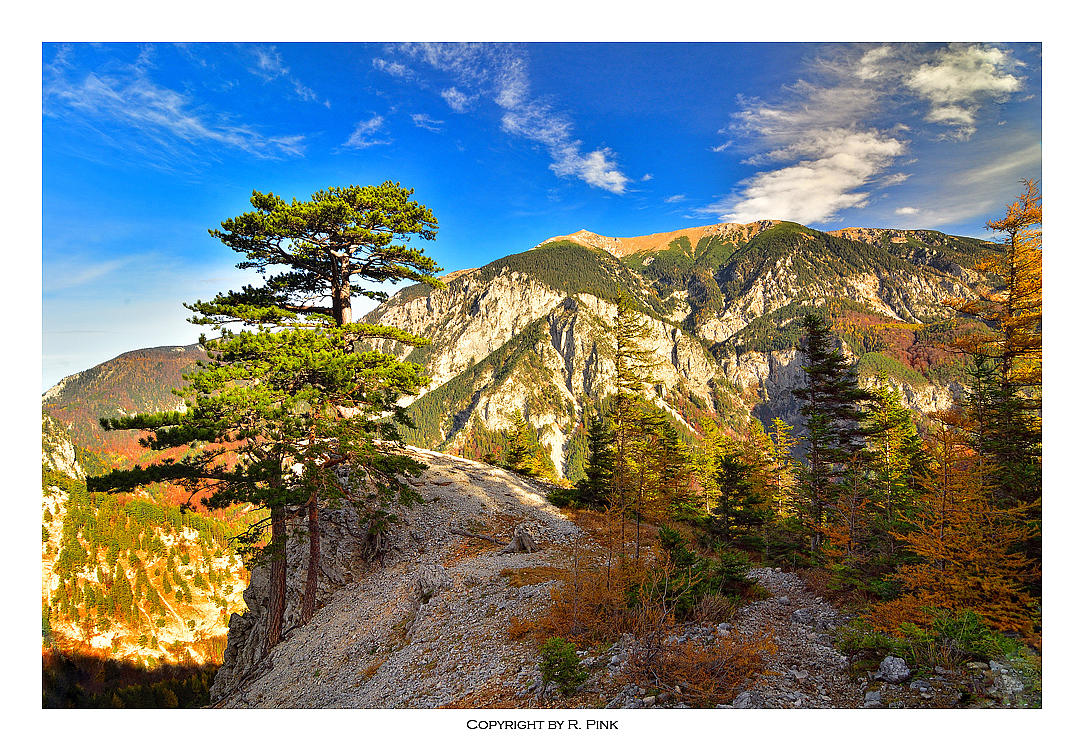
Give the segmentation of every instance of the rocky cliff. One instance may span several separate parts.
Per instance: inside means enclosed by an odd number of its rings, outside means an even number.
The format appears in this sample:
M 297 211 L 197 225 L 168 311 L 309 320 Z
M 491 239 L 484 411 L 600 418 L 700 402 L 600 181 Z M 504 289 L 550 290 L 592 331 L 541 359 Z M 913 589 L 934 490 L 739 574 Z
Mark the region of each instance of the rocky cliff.
M 430 339 L 433 344 L 418 349 L 396 346 L 399 355 L 424 365 L 433 382 L 410 408 L 421 430 L 409 435 L 413 443 L 458 452 L 476 425 L 490 432 L 508 430 L 517 410 L 529 420 L 560 474 L 573 478 L 572 443 L 585 424 L 585 412 L 610 394 L 614 364 L 610 332 L 616 311 L 612 298 L 620 288 L 633 298 L 650 332 L 642 344 L 657 355 L 648 377 L 658 384 L 651 399 L 694 434 L 699 420 L 707 414 L 738 429 L 752 416 L 799 422 L 798 407 L 790 393 L 804 378 L 797 350 L 802 314 L 814 310 L 832 318 L 841 349 L 857 363 L 866 381 L 882 371 L 900 387 L 905 405 L 922 412 L 945 408 L 960 389 L 961 366 L 938 344 L 952 337 L 941 323 L 949 311 L 941 302 L 950 297 L 967 297 L 984 281 L 970 266 L 987 246 L 980 241 L 929 231 L 860 229 L 824 233 L 792 223 L 764 221 L 745 225 L 721 224 L 632 238 L 611 238 L 584 231 L 551 239 L 531 250 L 446 276 L 447 289 L 433 290 L 420 285 L 405 289 L 367 316 L 368 321 L 400 327 Z

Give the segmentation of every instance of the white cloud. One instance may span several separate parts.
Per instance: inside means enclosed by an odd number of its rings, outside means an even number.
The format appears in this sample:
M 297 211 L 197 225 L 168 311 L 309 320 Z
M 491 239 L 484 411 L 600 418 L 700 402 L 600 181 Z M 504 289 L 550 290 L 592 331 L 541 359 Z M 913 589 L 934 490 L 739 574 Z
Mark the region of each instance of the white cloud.
M 373 67 L 396 77 L 407 77 L 411 73 L 410 69 L 400 63 L 394 62 L 390 62 L 380 58 L 376 58 L 372 61 Z
M 663 199 L 664 203 L 675 203 L 683 201 L 687 198 L 684 194 L 680 194 L 667 197 Z
M 933 105 L 958 104 L 962 103 L 971 104 L 987 98 L 997 99 L 1021 89 L 1022 80 L 1009 72 L 1021 64 L 1004 51 L 997 48 L 974 45 L 967 47 L 954 46 L 936 52 L 933 62 L 922 64 L 913 72 L 905 77 L 905 84 Z
M 442 125 L 444 121 L 434 119 L 426 114 L 419 113 L 411 115 L 412 120 L 417 127 L 424 128 L 433 132 L 440 132 L 441 130 L 440 126 Z
M 69 60 L 69 52 L 62 50 L 51 65 L 43 66 L 42 106 L 43 116 L 62 119 L 69 124 L 84 124 L 101 133 L 96 123 L 107 122 L 132 128 L 130 139 L 112 141 L 119 148 L 152 149 L 157 159 L 167 155 L 183 156 L 202 145 L 227 146 L 261 157 L 297 156 L 305 152 L 304 136 L 298 135 L 267 136 L 251 126 L 230 124 L 229 118 L 211 114 L 190 96 L 155 83 L 139 65 L 113 65 L 105 72 L 90 72 L 76 78 Z
M 469 109 L 475 98 L 467 95 L 459 91 L 454 87 L 450 87 L 441 92 L 441 96 L 452 110 L 458 113 L 464 113 Z
M 384 125 L 384 118 L 378 114 L 368 120 L 360 121 L 344 146 L 350 148 L 364 149 L 377 145 L 384 145 L 392 142 L 388 139 L 372 139 L 368 137 L 376 133 L 382 129 Z
M 876 186 L 879 188 L 885 188 L 904 183 L 910 176 L 907 174 L 898 172 L 882 177 L 876 181 Z
M 255 59 L 256 67 L 248 69 L 266 82 L 270 82 L 280 77 L 284 77 L 293 85 L 295 94 L 303 101 L 319 101 L 317 94 L 297 78 L 289 75 L 290 69 L 285 64 L 281 55 L 275 46 L 255 46 L 251 48 L 251 52 Z M 323 103 L 326 107 L 330 107 L 330 103 L 326 99 Z
M 257 46 L 250 49 L 256 61 L 256 68 L 250 71 L 268 81 L 289 73 L 289 68 L 285 66 L 281 55 L 274 46 L 268 47 Z
M 913 45 L 886 45 L 867 51 L 856 68 L 856 74 L 862 80 L 876 84 L 886 93 L 897 91 L 926 105 L 925 122 L 955 128 L 947 136 L 961 140 L 968 139 L 976 132 L 978 113 L 988 102 L 1002 102 L 1010 95 L 1021 90 L 1025 79 L 1013 73 L 1022 64 L 1004 50 L 994 46 L 975 44 L 955 44 L 943 47 L 930 48 Z
M 579 141 L 562 147 L 557 154 L 552 153 L 556 160 L 550 167 L 559 177 L 575 176 L 592 186 L 618 194 L 623 194 L 630 179 L 624 175 L 613 160 L 613 154 L 610 149 L 605 148 L 591 152 L 585 155 L 580 155 L 577 149 Z
M 526 59 L 513 46 L 482 44 L 427 44 L 400 45 L 397 49 L 451 76 L 456 84 L 440 90 L 440 95 L 455 112 L 466 112 L 480 97 L 489 97 L 501 110 L 501 127 L 505 132 L 544 146 L 552 161 L 550 168 L 558 177 L 574 177 L 592 186 L 617 194 L 623 194 L 631 180 L 621 169 L 615 153 L 606 146 L 584 153 L 581 142 L 573 137 L 573 122 L 566 116 L 555 112 L 549 104 L 538 98 L 532 98 Z
M 895 210 L 895 214 L 900 215 L 914 215 L 919 213 L 919 211 L 916 207 L 906 206 L 905 207 L 901 207 Z
M 721 219 L 737 222 L 747 222 L 763 219 L 781 219 L 806 224 L 828 220 L 841 210 L 867 206 L 869 194 L 861 189 L 905 150 L 905 143 L 873 131 L 863 133 L 836 132 L 826 139 L 831 144 L 822 144 L 820 158 L 804 160 L 779 169 L 759 173 L 743 182 L 743 194 L 739 200 L 716 205 L 708 209 L 721 212 Z
M 718 152 L 739 147 L 748 154 L 745 164 L 768 168 L 741 182 L 733 195 L 701 210 L 734 222 L 770 218 L 809 223 L 831 220 L 841 210 L 867 207 L 873 190 L 900 185 L 911 176 L 891 169 L 909 150 L 912 129 L 903 122 L 919 108 L 926 122 L 954 129 L 933 134 L 933 138 L 969 139 L 980 125 L 978 115 L 986 103 L 1000 101 L 1021 88 L 1021 80 L 1010 73 L 1018 64 L 1007 51 L 984 45 L 936 47 L 913 45 L 871 46 L 827 47 L 809 66 L 810 77 L 783 88 L 777 99 L 741 98 L 730 127 L 720 131 L 737 137 L 711 150 Z

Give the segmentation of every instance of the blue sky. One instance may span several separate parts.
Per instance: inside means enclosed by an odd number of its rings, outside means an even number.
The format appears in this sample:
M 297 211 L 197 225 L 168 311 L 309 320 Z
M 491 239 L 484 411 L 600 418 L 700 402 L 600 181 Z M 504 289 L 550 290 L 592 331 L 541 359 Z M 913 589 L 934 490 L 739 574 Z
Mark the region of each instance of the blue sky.
M 612 236 L 632 236 L 726 221 L 792 220 L 823 230 L 852 226 L 932 229 L 984 237 L 983 223 L 1000 215 L 1025 178 L 1041 178 L 1041 52 L 1039 44 L 481 44 L 473 45 L 299 44 L 52 44 L 42 44 L 42 388 L 130 349 L 195 342 L 199 334 L 181 305 L 254 280 L 233 266 L 242 259 L 209 236 L 206 230 L 246 210 L 253 189 L 303 199 L 328 186 L 399 181 L 434 212 L 440 224 L 438 238 L 425 249 L 447 270 L 473 267 L 581 228 Z

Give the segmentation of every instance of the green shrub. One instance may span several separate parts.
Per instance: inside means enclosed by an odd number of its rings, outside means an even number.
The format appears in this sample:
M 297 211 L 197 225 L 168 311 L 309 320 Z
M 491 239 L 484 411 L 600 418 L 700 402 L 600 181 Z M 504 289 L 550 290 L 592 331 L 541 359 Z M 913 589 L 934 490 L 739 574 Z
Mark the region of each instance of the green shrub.
M 938 640 L 972 656 L 978 656 L 986 658 L 997 658 L 1016 652 L 1019 646 L 1014 639 L 999 633 L 987 626 L 976 613 L 968 610 L 956 613 L 942 610 L 933 612 L 931 627 L 929 631 Z
M 973 611 L 954 612 L 937 610 L 931 612 L 931 625 L 925 629 L 907 621 L 900 625 L 901 638 L 889 635 L 879 630 L 865 619 L 855 619 L 840 628 L 836 635 L 836 646 L 841 652 L 853 656 L 865 653 L 875 655 L 879 658 L 890 655 L 900 657 L 913 667 L 947 666 L 978 658 L 988 660 L 1016 654 L 1021 646 L 1017 640 L 990 629 Z
M 678 531 L 664 524 L 659 527 L 659 543 L 666 560 L 666 587 L 653 595 L 662 599 L 659 603 L 665 610 L 673 612 L 675 619 L 682 620 L 688 618 L 703 599 L 712 596 L 729 599 L 747 597 L 755 593 L 754 582 L 747 577 L 751 564 L 745 553 L 726 546 L 717 546 L 713 551 L 715 558 L 707 558 L 689 549 L 685 540 Z M 640 594 L 640 599 L 646 599 L 645 594 Z
M 559 637 L 552 637 L 545 641 L 540 649 L 541 658 L 539 665 L 542 676 L 543 687 L 547 686 L 551 681 L 556 682 L 561 693 L 567 697 L 574 693 L 579 686 L 588 678 L 588 674 L 580 665 L 576 652 L 576 645 Z

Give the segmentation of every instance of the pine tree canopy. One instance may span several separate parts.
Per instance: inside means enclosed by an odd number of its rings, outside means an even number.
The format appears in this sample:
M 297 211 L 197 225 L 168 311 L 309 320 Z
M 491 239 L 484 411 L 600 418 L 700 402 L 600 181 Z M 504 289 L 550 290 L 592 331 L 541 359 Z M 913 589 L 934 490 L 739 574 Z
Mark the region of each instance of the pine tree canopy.
M 436 237 L 437 221 L 426 207 L 408 198 L 414 192 L 390 181 L 377 186 L 335 187 L 313 193 L 311 201 L 292 200 L 289 204 L 279 196 L 253 191 L 251 202 L 255 210 L 221 222 L 222 230 L 210 229 L 210 234 L 247 258 L 236 266 L 266 274 L 269 268 L 286 267 L 287 271 L 266 277 L 263 287 L 245 286 L 240 292 L 230 291 L 208 303 L 198 302 L 187 307 L 201 315 L 193 318 L 193 323 L 218 325 L 235 322 L 255 324 L 277 323 L 326 316 L 340 326 L 352 324 L 351 299 L 356 294 L 383 301 L 387 293 L 363 288 L 355 282 L 359 279 L 380 283 L 407 279 L 437 287 L 443 286 L 433 275 L 442 270 L 420 250 L 394 240 L 407 241 L 414 235 L 429 241 Z

